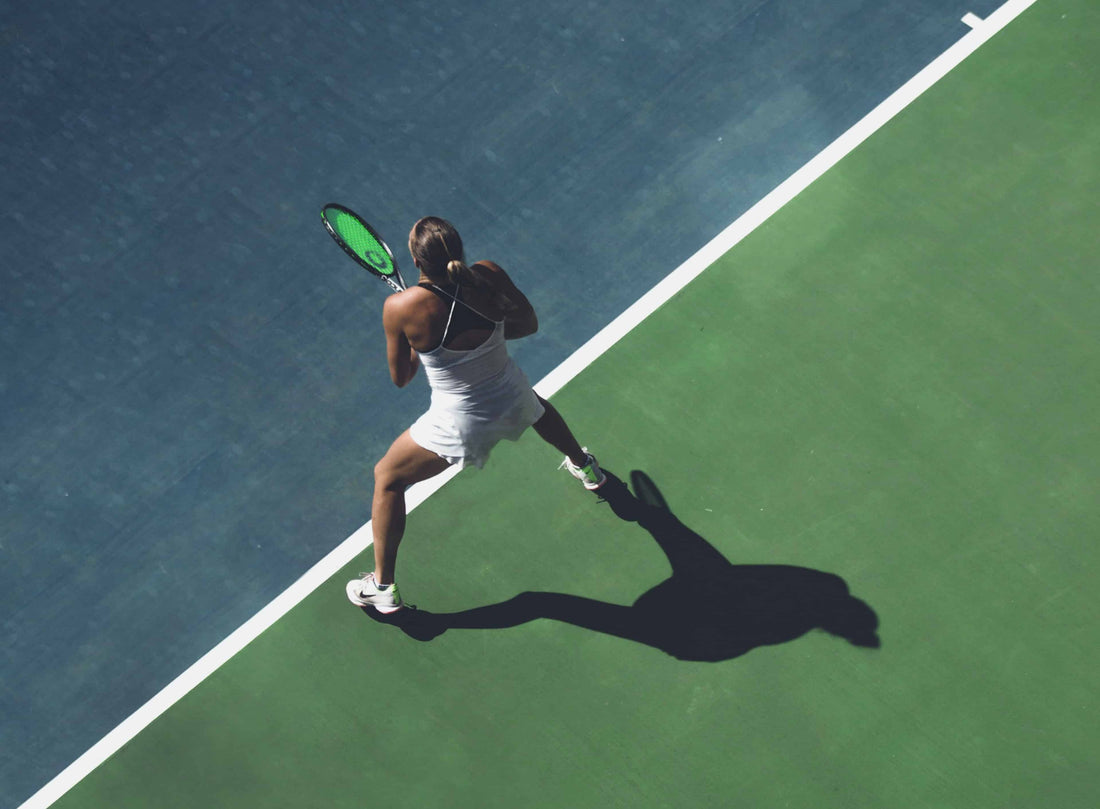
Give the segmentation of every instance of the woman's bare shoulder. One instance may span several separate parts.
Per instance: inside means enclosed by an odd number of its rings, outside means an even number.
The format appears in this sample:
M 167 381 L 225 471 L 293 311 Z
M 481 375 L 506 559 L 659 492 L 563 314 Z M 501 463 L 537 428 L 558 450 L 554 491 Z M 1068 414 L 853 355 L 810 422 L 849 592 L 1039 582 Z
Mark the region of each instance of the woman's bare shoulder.
M 403 319 L 414 316 L 433 304 L 437 300 L 437 296 L 425 288 L 417 286 L 412 286 L 403 291 L 388 296 L 385 300 L 383 310 L 385 315 L 399 319 Z
M 501 292 L 509 292 L 514 286 L 514 282 L 499 264 L 488 260 L 482 260 L 471 265 L 471 270 L 479 275 L 494 289 Z

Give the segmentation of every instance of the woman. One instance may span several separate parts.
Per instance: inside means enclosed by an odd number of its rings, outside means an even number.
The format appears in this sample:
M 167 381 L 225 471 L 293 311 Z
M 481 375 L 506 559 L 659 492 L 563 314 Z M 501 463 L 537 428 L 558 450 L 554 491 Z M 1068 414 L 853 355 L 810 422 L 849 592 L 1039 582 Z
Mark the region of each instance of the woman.
M 594 457 L 581 447 L 558 412 L 532 390 L 523 373 L 508 355 L 505 340 L 525 337 L 537 331 L 537 317 L 531 304 L 499 266 L 486 260 L 467 267 L 461 238 L 452 224 L 438 217 L 425 217 L 412 226 L 408 248 L 420 273 L 418 285 L 389 297 L 384 304 L 383 320 L 391 378 L 398 387 L 406 386 L 422 363 L 432 390 L 431 408 L 397 439 L 375 468 L 375 486 L 372 507 L 375 570 L 347 584 L 347 594 L 352 603 L 392 614 L 403 606 L 394 578 L 397 549 L 404 532 L 406 516 L 404 492 L 408 486 L 438 474 L 452 464 L 482 466 L 494 445 L 503 438 L 515 440 L 531 425 L 541 437 L 565 455 L 562 465 L 589 490 L 598 489 L 606 480 Z

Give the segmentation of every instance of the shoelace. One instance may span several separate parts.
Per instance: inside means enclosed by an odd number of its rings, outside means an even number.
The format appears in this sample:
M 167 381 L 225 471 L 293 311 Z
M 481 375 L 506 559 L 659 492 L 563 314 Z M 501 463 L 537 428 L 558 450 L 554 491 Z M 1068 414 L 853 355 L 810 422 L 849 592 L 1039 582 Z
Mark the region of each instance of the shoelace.
M 568 456 L 564 457 L 563 462 L 559 465 L 558 470 L 568 468 L 575 471 L 587 473 L 592 462 L 592 456 L 587 454 L 586 459 L 587 463 L 583 466 L 579 466 L 573 465 Z
M 360 593 L 362 593 L 362 589 L 368 582 L 373 585 L 376 592 L 382 592 L 377 589 L 377 584 L 373 575 L 373 571 L 365 573 L 360 573 Z
M 376 593 L 381 595 L 387 593 L 394 593 L 396 585 L 394 584 L 389 585 L 390 590 L 384 591 L 380 590 L 375 579 L 374 580 L 373 571 L 368 573 L 361 573 L 360 576 L 361 585 L 367 584 L 368 580 L 373 586 Z M 362 586 L 360 589 L 360 594 L 362 591 Z

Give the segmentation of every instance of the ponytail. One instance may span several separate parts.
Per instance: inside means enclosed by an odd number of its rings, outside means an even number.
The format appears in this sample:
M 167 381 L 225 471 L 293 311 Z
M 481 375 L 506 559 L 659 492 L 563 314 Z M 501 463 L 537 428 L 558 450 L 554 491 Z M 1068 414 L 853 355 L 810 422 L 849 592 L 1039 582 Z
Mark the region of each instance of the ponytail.
M 457 260 L 451 259 L 446 266 L 446 274 L 448 281 L 453 285 L 483 286 L 484 282 L 480 275 L 474 272 L 461 260 Z

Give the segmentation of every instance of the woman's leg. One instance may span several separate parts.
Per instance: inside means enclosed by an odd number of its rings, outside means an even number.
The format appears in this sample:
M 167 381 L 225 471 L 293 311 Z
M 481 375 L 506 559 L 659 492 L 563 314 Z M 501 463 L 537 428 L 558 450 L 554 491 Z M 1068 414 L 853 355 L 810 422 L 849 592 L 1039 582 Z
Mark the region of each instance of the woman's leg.
M 579 467 L 584 466 L 587 462 L 586 454 L 574 436 L 561 415 L 548 401 L 538 397 L 545 410 L 544 414 L 533 426 L 538 435 L 568 457 L 573 464 Z
M 407 430 L 398 437 L 382 459 L 376 464 L 374 472 L 375 484 L 372 507 L 372 529 L 374 541 L 375 581 L 382 585 L 393 584 L 397 551 L 403 535 L 406 521 L 405 491 L 408 486 L 439 474 L 449 466 L 447 461 L 415 443 Z

